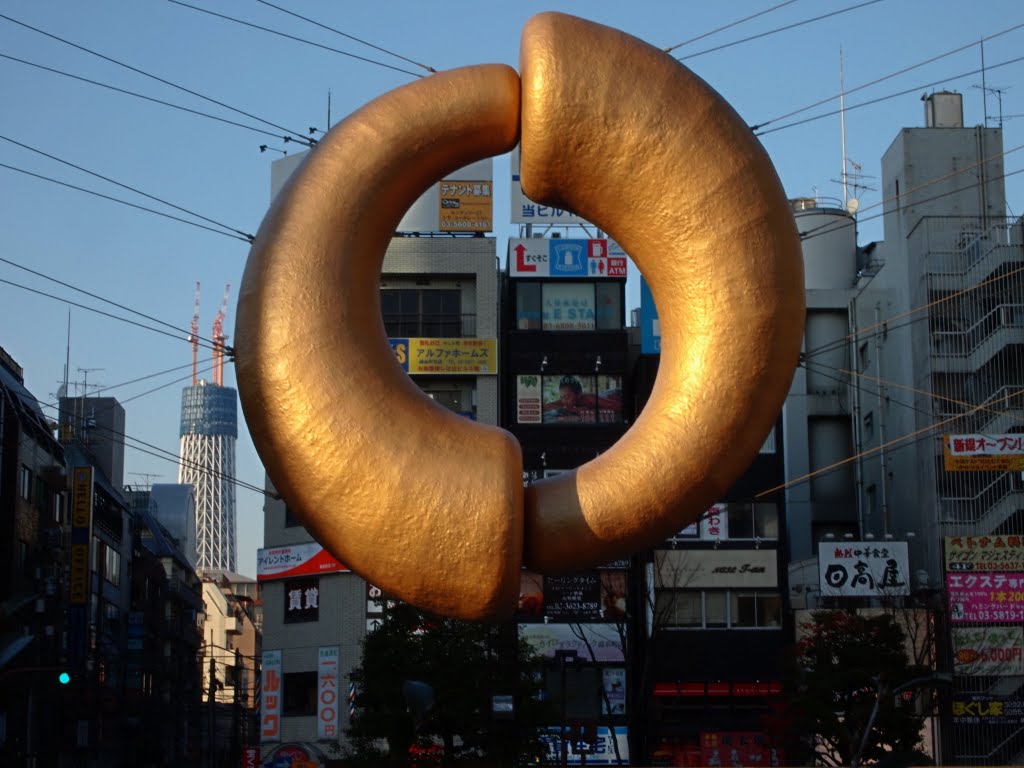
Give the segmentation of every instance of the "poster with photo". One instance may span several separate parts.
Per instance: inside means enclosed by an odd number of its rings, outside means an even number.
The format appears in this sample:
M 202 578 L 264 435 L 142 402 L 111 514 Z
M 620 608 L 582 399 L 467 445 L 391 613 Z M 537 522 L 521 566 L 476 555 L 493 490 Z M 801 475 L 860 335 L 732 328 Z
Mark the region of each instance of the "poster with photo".
M 602 375 L 596 377 L 597 381 L 597 406 L 598 412 L 597 419 L 598 423 L 618 423 L 622 421 L 623 393 L 622 376 L 614 376 Z
M 520 622 L 544 622 L 544 579 L 543 575 L 524 569 L 521 573 L 521 581 L 518 605 L 516 613 L 516 620 Z
M 566 376 L 543 376 L 543 423 L 595 423 L 597 416 L 597 398 L 595 388 L 596 384 L 594 376 L 564 375 Z
M 627 574 L 623 571 L 606 571 L 600 573 L 601 589 L 601 614 L 603 619 L 607 621 L 625 621 L 627 614 Z

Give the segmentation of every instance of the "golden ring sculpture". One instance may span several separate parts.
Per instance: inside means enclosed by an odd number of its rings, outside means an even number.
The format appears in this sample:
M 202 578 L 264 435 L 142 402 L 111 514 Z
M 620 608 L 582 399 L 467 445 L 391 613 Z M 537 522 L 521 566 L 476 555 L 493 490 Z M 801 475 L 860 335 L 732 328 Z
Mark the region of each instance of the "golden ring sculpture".
M 386 592 L 434 613 L 472 619 L 504 619 L 515 611 L 522 565 L 546 573 L 576 571 L 656 545 L 719 500 L 757 454 L 785 399 L 801 345 L 804 320 L 803 267 L 799 240 L 787 199 L 768 156 L 739 116 L 711 87 L 667 54 L 625 33 L 564 14 L 546 13 L 530 18 L 523 31 L 519 74 L 504 65 L 479 65 L 436 74 L 384 94 L 330 130 L 280 192 L 261 225 L 246 266 L 238 305 L 235 348 L 238 386 L 250 432 L 274 485 L 310 533 L 334 556 Z M 385 250 L 404 212 L 432 183 L 470 162 L 510 151 L 520 141 L 523 192 L 538 203 L 571 209 L 600 226 L 630 254 L 648 281 L 659 311 L 662 335 L 660 367 L 650 399 L 636 421 L 612 448 L 576 470 L 523 488 L 521 449 L 510 433 L 454 415 L 425 396 L 395 362 L 381 318 L 379 284 Z

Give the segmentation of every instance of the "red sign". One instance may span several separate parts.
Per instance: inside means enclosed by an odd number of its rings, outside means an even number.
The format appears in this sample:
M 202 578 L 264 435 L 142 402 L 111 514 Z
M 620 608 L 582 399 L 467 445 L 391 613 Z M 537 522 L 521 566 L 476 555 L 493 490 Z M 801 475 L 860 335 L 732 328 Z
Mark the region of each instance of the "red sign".
M 780 751 L 772 746 L 767 734 L 759 732 L 721 732 L 701 732 L 701 749 L 702 765 L 711 766 L 759 766 L 767 768 L 781 765 L 782 761 Z
M 254 746 L 243 747 L 241 764 L 242 768 L 258 768 L 259 758 L 259 748 Z
M 339 562 L 317 542 L 261 549 L 257 553 L 257 581 L 290 578 L 307 575 L 317 575 L 334 572 L 349 572 L 348 568 Z

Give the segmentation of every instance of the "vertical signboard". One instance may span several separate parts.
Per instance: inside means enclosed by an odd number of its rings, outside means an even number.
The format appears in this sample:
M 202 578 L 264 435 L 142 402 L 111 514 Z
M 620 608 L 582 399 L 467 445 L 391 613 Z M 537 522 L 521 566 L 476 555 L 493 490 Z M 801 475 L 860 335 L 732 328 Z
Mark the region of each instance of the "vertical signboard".
M 661 354 L 661 342 L 660 321 L 650 288 L 645 279 L 641 276 L 640 290 L 641 294 L 641 353 L 646 354 Z
M 336 740 L 339 735 L 338 723 L 339 719 L 339 647 L 335 646 L 319 647 L 317 687 L 317 739 L 322 741 L 327 740 Z
M 281 650 L 264 651 L 262 657 L 262 684 L 261 729 L 260 739 L 262 743 L 281 742 L 281 729 L 280 725 L 282 698 L 282 679 Z
M 709 508 L 700 519 L 700 530 L 702 539 L 708 539 L 712 540 L 728 538 L 728 521 L 727 506 L 724 504 L 716 504 Z
M 69 592 L 69 661 L 73 669 L 84 667 L 88 633 L 87 629 L 90 579 L 90 551 L 93 504 L 93 468 L 89 466 L 79 466 L 72 469 L 72 493 Z

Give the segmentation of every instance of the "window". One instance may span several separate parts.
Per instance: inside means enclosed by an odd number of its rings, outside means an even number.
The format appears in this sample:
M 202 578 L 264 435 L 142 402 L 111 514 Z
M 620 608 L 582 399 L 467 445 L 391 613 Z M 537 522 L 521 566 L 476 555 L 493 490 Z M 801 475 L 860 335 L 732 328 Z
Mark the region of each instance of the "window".
M 284 623 L 295 623 L 317 621 L 319 617 L 319 578 L 314 578 L 293 579 L 284 581 Z
M 656 592 L 654 621 L 662 626 L 679 628 L 710 629 L 781 628 L 781 596 L 774 592 L 747 590 L 673 590 L 663 589 Z
M 120 586 L 120 574 L 121 556 L 118 550 L 109 546 L 105 546 L 103 571 L 103 575 L 106 580 L 114 586 Z
M 759 451 L 760 454 L 772 454 L 776 453 L 776 429 L 773 427 Z
M 617 281 L 605 281 L 594 283 L 559 281 L 544 282 L 516 281 L 516 327 L 520 330 L 569 331 L 618 330 L 623 328 L 622 285 Z
M 282 716 L 315 716 L 317 712 L 317 671 L 283 673 L 282 710 Z
M 285 506 L 285 516 L 284 527 L 297 527 L 301 526 L 301 522 L 296 518 L 287 504 Z
M 23 465 L 20 472 L 19 479 L 19 495 L 26 501 L 31 502 L 32 498 L 33 484 L 33 473 L 27 466 Z
M 461 312 L 461 290 L 457 288 L 400 288 L 400 289 L 381 289 L 382 316 L 389 337 L 457 338 L 463 336 L 463 320 Z
M 532 282 L 519 282 L 516 289 L 516 327 L 520 330 L 538 330 L 542 329 L 541 316 L 541 284 Z
M 768 539 L 773 540 L 778 538 L 778 511 L 775 503 L 730 502 L 726 505 L 728 518 L 727 535 L 722 538 L 737 539 Z
M 622 286 L 617 282 L 604 282 L 595 284 L 596 296 L 596 325 L 599 330 L 619 330 L 623 328 L 622 305 Z

